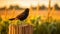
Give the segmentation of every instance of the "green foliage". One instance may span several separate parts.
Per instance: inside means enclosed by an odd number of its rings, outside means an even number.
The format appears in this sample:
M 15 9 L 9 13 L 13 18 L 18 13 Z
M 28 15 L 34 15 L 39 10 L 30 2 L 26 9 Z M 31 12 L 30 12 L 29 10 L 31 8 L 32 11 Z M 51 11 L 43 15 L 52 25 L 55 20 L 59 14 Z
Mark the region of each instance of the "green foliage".
M 46 20 L 44 23 L 40 24 L 39 25 L 39 21 L 41 21 L 40 17 L 35 18 L 37 19 L 33 19 L 31 20 L 32 24 L 36 25 L 35 26 L 33 30 L 33 34 L 60 34 L 60 19 L 59 21 L 57 20 L 53 20 L 51 17 L 50 21 Z
M 33 29 L 33 34 L 60 34 L 60 20 L 52 20 L 51 18 L 50 22 L 47 20 L 45 21 L 41 24 L 38 23 L 41 21 L 41 17 L 40 16 L 36 18 L 30 20 L 32 24 L 34 24 L 35 25 Z M 9 25 L 10 24 L 12 24 L 8 22 L 11 22 L 9 20 L 3 21 L 0 17 L 0 34 L 8 34 L 9 28 L 8 29 Z M 27 24 L 27 20 L 23 21 L 23 22 L 18 20 L 14 21 L 17 23 L 14 24 L 18 24 L 17 25 L 22 23 L 23 25 L 23 23 Z
M 35 19 L 36 18 L 32 19 L 31 18 L 31 23 L 35 25 L 34 29 L 33 30 L 33 34 L 39 34 L 40 29 L 39 31 L 40 27 L 39 29 L 40 26 L 39 24 L 40 18 L 40 16 L 38 17 Z
M 9 25 L 9 21 L 3 21 L 1 22 L 0 23 L 0 34 L 8 34 L 8 33 L 9 27 L 8 29 Z
M 2 19 L 0 16 L 0 21 L 1 23 Z

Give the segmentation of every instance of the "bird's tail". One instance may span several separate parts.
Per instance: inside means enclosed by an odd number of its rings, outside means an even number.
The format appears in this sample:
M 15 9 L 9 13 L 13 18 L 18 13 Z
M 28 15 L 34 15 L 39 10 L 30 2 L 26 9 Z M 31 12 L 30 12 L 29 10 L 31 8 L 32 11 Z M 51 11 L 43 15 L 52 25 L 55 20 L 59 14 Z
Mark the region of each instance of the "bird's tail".
M 12 21 L 13 20 L 15 20 L 15 18 L 10 18 L 12 19 L 8 19 Z

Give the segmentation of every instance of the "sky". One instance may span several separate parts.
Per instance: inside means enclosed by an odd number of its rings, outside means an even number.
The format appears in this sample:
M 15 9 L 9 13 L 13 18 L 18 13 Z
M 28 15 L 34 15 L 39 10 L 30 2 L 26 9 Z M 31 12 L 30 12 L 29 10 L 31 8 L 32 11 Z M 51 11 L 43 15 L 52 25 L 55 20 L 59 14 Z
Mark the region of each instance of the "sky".
M 0 0 L 0 7 L 4 7 L 5 6 L 9 7 L 11 5 L 19 5 L 21 7 L 30 7 L 31 5 L 35 7 L 36 6 L 38 5 L 38 2 L 40 6 L 45 5 L 47 7 L 48 7 L 49 1 L 50 0 Z M 53 5 L 57 3 L 60 8 L 60 0 L 51 0 L 51 6 L 55 6 Z

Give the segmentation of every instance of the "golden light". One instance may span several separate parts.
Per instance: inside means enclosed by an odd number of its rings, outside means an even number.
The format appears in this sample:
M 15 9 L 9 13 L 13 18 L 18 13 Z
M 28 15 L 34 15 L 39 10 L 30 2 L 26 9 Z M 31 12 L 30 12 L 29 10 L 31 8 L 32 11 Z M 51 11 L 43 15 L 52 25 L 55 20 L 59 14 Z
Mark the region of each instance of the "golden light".
M 39 1 L 39 5 L 43 5 L 44 4 L 47 8 L 48 6 L 48 0 L 0 0 L 0 7 L 6 6 L 9 7 L 11 5 L 15 5 L 16 4 L 20 6 L 26 8 L 24 7 L 28 7 L 29 8 L 32 3 L 33 6 L 37 6 Z M 52 6 L 56 3 L 58 3 L 58 4 L 60 8 L 60 4 L 59 0 L 55 1 L 57 0 L 52 0 L 51 6 Z

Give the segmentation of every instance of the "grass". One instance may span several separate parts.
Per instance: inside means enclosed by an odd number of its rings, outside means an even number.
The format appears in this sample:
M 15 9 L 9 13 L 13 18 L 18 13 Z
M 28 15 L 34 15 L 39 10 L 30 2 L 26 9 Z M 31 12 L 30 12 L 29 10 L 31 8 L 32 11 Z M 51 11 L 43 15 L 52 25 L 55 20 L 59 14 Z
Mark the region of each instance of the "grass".
M 30 23 L 34 25 L 33 32 L 33 34 L 60 34 L 60 20 L 56 20 L 52 18 L 51 17 L 48 23 L 48 19 L 46 20 L 42 20 L 42 18 L 43 17 L 39 16 L 35 18 L 31 16 L 32 19 L 29 18 L 24 21 L 24 23 L 27 23 L 25 24 Z M 10 23 L 11 21 L 7 20 L 3 20 L 5 18 L 3 16 L 3 19 L 1 17 L 0 20 L 0 34 L 8 34 L 9 28 L 8 29 L 9 25 L 10 24 L 12 23 Z M 13 22 L 12 20 L 13 24 L 20 24 L 22 22 L 18 20 L 14 21 Z M 39 15 L 41 14 L 41 15 L 45 14 L 46 15 L 47 14 L 46 11 L 41 11 L 40 10 Z M 57 16 L 59 15 L 55 15 L 52 17 L 56 18 L 54 16 L 58 17 Z M 20 12 L 15 11 L 18 13 Z M 30 13 L 32 14 L 33 12 Z M 10 16 L 9 13 L 8 15 Z M 12 12 L 11 14 L 13 14 Z M 56 11 L 56 13 L 57 13 L 57 12 Z M 58 14 L 59 14 L 59 13 L 58 12 Z M 33 14 L 33 15 L 34 15 L 35 14 Z M 9 18 L 10 18 L 10 17 L 9 16 Z
M 33 30 L 33 34 L 60 34 L 60 20 L 51 20 L 50 23 L 46 20 L 45 22 L 44 20 L 42 24 L 41 20 L 41 17 L 40 16 L 36 18 L 30 20 L 31 22 L 34 26 Z M 0 18 L 0 34 L 8 34 L 9 29 L 8 28 L 10 23 L 9 22 L 11 21 L 7 20 L 5 21 Z M 17 19 L 15 24 L 19 24 L 21 22 L 18 20 Z M 28 23 L 26 19 L 24 22 L 27 23 Z M 41 24 L 38 23 L 40 23 L 41 21 Z

